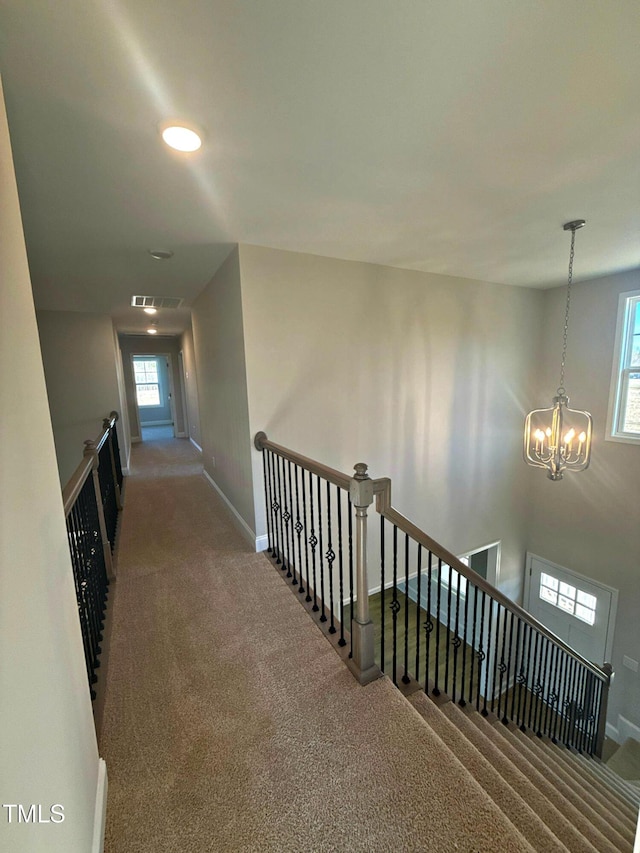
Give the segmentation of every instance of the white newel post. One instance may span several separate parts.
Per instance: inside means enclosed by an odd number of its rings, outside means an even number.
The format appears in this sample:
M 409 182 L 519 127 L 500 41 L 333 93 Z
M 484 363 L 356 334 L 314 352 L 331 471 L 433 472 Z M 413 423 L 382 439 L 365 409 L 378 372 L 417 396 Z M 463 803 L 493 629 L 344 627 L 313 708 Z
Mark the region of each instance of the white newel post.
M 369 617 L 369 593 L 367 567 L 367 509 L 373 502 L 373 482 L 367 474 L 367 465 L 363 463 L 356 463 L 355 472 L 350 485 L 350 497 L 355 510 L 355 539 L 356 551 L 355 556 L 356 610 L 351 627 L 353 651 L 352 658 L 348 660 L 348 665 L 360 683 L 364 685 L 380 677 L 381 673 L 375 662 L 374 626 Z

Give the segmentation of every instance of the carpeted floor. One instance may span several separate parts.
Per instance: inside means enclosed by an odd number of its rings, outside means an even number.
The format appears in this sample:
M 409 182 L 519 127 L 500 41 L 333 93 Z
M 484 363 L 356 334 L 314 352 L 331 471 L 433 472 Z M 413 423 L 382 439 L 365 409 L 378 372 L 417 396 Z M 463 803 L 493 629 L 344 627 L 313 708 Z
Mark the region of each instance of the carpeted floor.
M 134 446 L 119 545 L 118 578 L 112 598 L 113 622 L 100 748 L 109 772 L 106 853 L 189 853 L 197 851 L 444 851 L 522 851 L 532 849 L 441 740 L 386 678 L 361 688 L 264 555 L 251 553 L 235 529 L 223 504 L 202 475 L 198 455 L 188 441 L 175 439 Z

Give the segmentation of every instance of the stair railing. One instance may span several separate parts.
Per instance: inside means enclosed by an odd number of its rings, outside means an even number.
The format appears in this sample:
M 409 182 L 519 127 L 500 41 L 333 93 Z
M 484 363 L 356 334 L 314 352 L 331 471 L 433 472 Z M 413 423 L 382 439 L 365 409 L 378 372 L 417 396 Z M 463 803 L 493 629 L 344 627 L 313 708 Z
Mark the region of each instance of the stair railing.
M 121 504 L 122 471 L 120 465 L 116 425 L 119 414 L 113 411 L 103 423 L 103 430 L 96 440 L 85 440 L 83 458 L 65 487 L 62 494 L 85 660 L 91 698 L 96 699 L 95 685 L 99 666 L 109 584 L 115 577 L 113 557 L 118 516 Z
M 374 679 L 381 669 L 399 686 L 409 689 L 420 687 L 435 696 L 444 693 L 461 706 L 472 705 L 484 716 L 494 712 L 504 724 L 512 723 L 582 752 L 601 756 L 605 733 L 607 702 L 612 670 L 609 663 L 600 668 L 582 656 L 391 506 L 391 481 L 387 478 L 369 479 L 365 463 L 358 463 L 352 477 L 269 441 L 265 433 L 257 433 L 254 444 L 263 454 L 268 553 L 320 616 L 319 621 L 332 634 L 340 630 L 340 644 L 351 642 L 349 665 L 362 684 Z M 373 501 L 379 516 L 379 591 L 372 591 L 367 562 L 367 515 Z M 378 614 L 372 621 L 370 608 Z

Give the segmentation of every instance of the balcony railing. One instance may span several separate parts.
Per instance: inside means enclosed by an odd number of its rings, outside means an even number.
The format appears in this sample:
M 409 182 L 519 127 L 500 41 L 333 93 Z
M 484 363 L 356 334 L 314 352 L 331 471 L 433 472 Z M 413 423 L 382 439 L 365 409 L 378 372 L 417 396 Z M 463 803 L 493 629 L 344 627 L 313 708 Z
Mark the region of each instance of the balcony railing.
M 118 414 L 114 411 L 103 423 L 103 430 L 96 440 L 86 440 L 82 459 L 63 491 L 63 501 L 89 687 L 92 699 L 96 698 L 95 686 L 101 654 L 109 584 L 115 576 L 113 558 L 119 511 L 122 507 L 122 488 L 123 480 L 118 448 L 117 427 Z
M 422 689 L 436 696 L 443 692 L 460 705 L 473 705 L 483 716 L 493 712 L 506 724 L 510 722 L 585 753 L 602 755 L 611 666 L 600 667 L 584 658 L 391 506 L 391 481 L 387 478 L 369 479 L 366 465 L 359 462 L 352 477 L 269 441 L 264 433 L 257 433 L 254 444 L 263 454 L 268 553 L 315 613 L 322 628 L 349 647 L 349 665 L 363 684 L 384 672 L 402 689 Z M 380 518 L 378 530 L 368 529 L 368 509 L 374 503 Z M 370 567 L 376 561 L 376 583 Z

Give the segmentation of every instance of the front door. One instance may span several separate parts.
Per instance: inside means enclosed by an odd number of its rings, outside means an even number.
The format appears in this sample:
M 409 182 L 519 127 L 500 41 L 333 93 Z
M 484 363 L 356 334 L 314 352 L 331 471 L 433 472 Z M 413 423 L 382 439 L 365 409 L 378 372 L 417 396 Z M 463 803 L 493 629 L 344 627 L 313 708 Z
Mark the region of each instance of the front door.
M 525 595 L 525 608 L 539 621 L 589 661 L 601 666 L 610 657 L 617 600 L 617 591 L 534 555 L 527 554 L 527 587 Z

